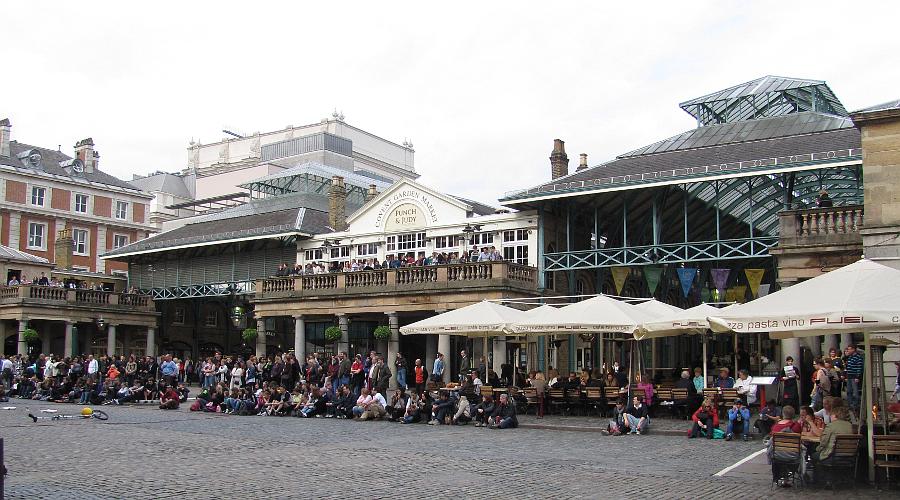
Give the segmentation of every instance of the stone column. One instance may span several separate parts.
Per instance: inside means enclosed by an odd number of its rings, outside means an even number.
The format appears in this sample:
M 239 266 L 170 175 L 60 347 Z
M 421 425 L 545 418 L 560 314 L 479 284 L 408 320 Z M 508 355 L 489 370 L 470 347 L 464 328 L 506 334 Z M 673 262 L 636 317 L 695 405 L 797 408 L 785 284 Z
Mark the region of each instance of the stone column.
M 821 356 L 822 350 L 822 336 L 813 336 L 804 338 L 804 342 L 810 350 L 812 355 L 814 359 Z
M 849 345 L 853 343 L 853 338 L 852 334 L 846 333 L 848 334 L 840 334 L 840 346 L 838 355 L 840 356 L 842 353 L 844 348 Z
M 4 320 L 0 320 L 0 356 L 6 356 L 13 353 L 5 353 L 6 329 L 6 325 Z
M 305 362 L 306 355 L 305 321 L 302 315 L 294 316 L 295 324 L 294 351 L 294 355 L 301 364 Z
M 22 318 L 18 320 L 18 338 L 17 353 L 20 355 L 27 355 L 27 344 L 24 337 L 24 332 L 27 328 L 27 318 Z
M 261 357 L 265 356 L 266 352 L 265 322 L 264 318 L 258 318 L 257 321 L 257 329 L 256 346 L 255 353 L 257 357 Z
M 833 348 L 840 351 L 840 335 L 835 334 L 833 335 L 829 335 L 825 336 L 825 342 L 824 351 L 826 352 Z
M 50 345 L 52 337 L 51 325 L 45 324 L 40 334 L 42 345 L 42 352 L 46 354 L 50 354 L 52 353 Z
M 69 321 L 64 321 L 65 329 L 64 352 L 64 357 L 73 357 L 73 330 L 74 326 L 73 322 Z
M 443 381 L 445 384 L 449 382 L 450 378 L 450 373 L 449 360 L 451 356 L 450 351 L 450 336 L 446 334 L 438 335 L 438 340 L 437 351 L 445 355 L 445 362 L 443 374 Z
M 349 351 L 349 317 L 345 314 L 338 314 L 338 321 L 339 327 L 341 331 L 341 339 L 338 348 L 339 351 Z
M 423 363 L 429 376 L 432 372 L 434 362 L 436 358 L 437 346 L 437 336 L 429 334 L 430 335 L 426 335 L 425 344 L 425 358 Z
M 116 338 L 116 326 L 118 325 L 112 324 L 107 325 L 107 356 L 115 356 Z
M 156 356 L 157 349 L 156 348 L 156 333 L 154 327 L 147 327 L 146 348 L 146 355 L 151 356 Z
M 795 338 L 781 339 L 782 356 L 778 366 L 785 366 L 785 360 L 789 355 L 794 359 L 795 365 L 799 367 L 802 361 L 800 357 L 800 339 Z
M 391 368 L 393 373 L 396 369 L 393 364 L 399 349 L 399 318 L 397 312 L 387 312 L 389 326 L 391 333 L 387 343 L 386 358 L 386 362 Z M 395 372 L 390 382 L 390 389 L 397 389 L 396 374 Z M 410 364 L 408 359 L 407 362 L 407 381 L 409 380 Z

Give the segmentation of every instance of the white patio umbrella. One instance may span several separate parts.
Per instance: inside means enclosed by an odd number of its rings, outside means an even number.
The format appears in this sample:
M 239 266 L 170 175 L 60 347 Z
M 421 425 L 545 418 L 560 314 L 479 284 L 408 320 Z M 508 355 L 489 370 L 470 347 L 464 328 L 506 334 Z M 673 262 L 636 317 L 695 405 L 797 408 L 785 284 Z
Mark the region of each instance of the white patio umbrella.
M 651 299 L 637 304 L 633 304 L 636 308 L 661 317 L 665 317 L 674 313 L 680 312 L 685 309 L 659 301 L 655 299 Z
M 639 309 L 635 306 L 606 296 L 602 295 L 552 310 L 546 309 L 540 313 L 535 312 L 512 324 L 512 331 L 521 334 L 589 333 L 598 332 L 614 332 L 631 334 L 640 323 L 658 317 L 653 313 Z
M 703 303 L 688 309 L 679 310 L 661 318 L 641 324 L 634 333 L 635 340 L 640 340 L 688 334 L 702 334 L 702 362 L 704 387 L 708 379 L 707 352 L 708 343 L 706 333 L 709 328 L 708 316 L 720 314 L 722 310 L 711 305 Z
M 400 333 L 405 335 L 428 334 L 444 334 L 471 337 L 483 337 L 483 355 L 487 357 L 489 337 L 512 335 L 511 326 L 514 322 L 526 318 L 527 312 L 487 301 L 481 302 L 450 311 L 422 320 L 400 328 Z
M 870 333 L 877 331 L 897 332 L 900 328 L 900 271 L 866 259 L 857 262 L 736 307 L 707 318 L 713 331 L 768 332 L 771 338 L 779 339 L 863 331 L 866 346 L 870 345 Z M 872 407 L 872 369 L 864 369 L 864 402 L 862 412 Z M 874 479 L 874 459 L 872 443 L 873 419 L 870 414 L 866 419 L 869 439 L 869 468 L 870 480 Z

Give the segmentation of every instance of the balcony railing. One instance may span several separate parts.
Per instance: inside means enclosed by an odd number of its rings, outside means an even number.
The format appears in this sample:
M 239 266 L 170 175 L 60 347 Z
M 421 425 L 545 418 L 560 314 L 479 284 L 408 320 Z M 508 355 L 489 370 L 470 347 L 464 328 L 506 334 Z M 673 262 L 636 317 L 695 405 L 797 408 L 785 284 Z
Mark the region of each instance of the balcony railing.
M 859 232 L 864 222 L 863 205 L 845 205 L 832 207 L 791 210 L 786 210 L 779 213 L 780 235 L 779 246 L 802 245 L 828 245 L 861 244 L 861 236 Z
M 104 291 L 76 289 L 36 285 L 18 285 L 16 286 L 0 286 L 0 304 L 19 303 L 40 303 L 63 304 L 77 306 L 121 307 L 129 309 L 155 311 L 155 306 L 150 296 L 138 294 L 117 293 Z
M 426 290 L 432 288 L 449 290 L 474 286 L 506 286 L 529 290 L 536 290 L 536 268 L 507 262 L 477 262 L 462 264 L 408 267 L 353 272 L 281 277 L 275 277 L 262 280 L 257 286 L 258 298 L 285 296 L 295 293 L 304 294 L 340 294 L 367 293 L 381 291 Z

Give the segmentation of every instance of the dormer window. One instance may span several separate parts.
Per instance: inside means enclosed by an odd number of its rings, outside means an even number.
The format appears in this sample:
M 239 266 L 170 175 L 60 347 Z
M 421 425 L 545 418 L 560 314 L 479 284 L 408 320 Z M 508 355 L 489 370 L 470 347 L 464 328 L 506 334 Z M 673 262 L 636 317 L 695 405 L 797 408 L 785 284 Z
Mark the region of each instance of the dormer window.
M 23 152 L 18 155 L 18 157 L 25 166 L 29 168 L 41 168 L 42 155 L 35 149 L 31 149 Z

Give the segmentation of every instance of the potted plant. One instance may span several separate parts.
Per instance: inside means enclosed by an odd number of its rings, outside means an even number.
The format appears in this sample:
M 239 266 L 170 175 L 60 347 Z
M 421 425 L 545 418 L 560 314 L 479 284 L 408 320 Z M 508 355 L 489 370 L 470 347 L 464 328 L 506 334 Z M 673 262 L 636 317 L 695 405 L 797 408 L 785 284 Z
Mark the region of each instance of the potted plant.
M 246 344 L 251 344 L 257 339 L 258 333 L 257 329 L 253 328 L 247 328 L 242 331 L 242 338 Z
M 28 344 L 33 344 L 39 341 L 39 336 L 36 330 L 32 328 L 26 328 L 23 332 L 23 337 L 24 341 Z
M 336 326 L 330 326 L 324 331 L 325 339 L 330 342 L 336 343 L 340 340 L 342 336 L 342 332 L 340 328 Z
M 384 325 L 380 325 L 374 329 L 373 335 L 376 339 L 380 340 L 384 340 L 389 339 L 391 335 L 391 331 L 389 326 Z

